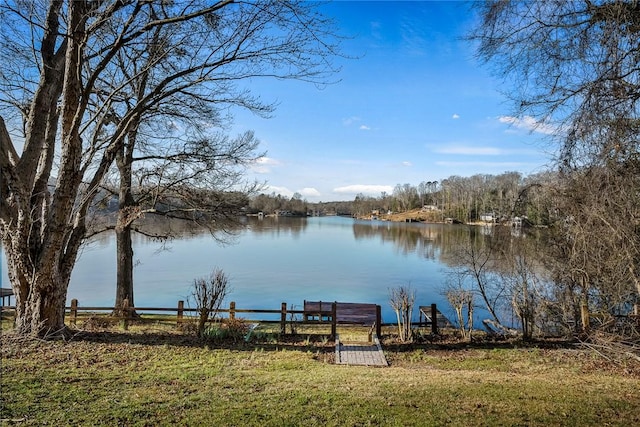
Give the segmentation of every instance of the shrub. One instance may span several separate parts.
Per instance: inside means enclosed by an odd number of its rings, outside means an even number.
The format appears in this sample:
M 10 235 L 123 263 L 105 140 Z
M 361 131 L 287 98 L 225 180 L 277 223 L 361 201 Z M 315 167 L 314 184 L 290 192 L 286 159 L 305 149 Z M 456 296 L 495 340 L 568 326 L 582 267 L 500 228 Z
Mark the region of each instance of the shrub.
M 196 331 L 198 336 L 203 337 L 207 322 L 214 320 L 218 310 L 229 290 L 228 278 L 224 272 L 219 268 L 215 268 L 208 278 L 199 278 L 194 280 L 192 292 L 190 299 L 194 301 L 197 312 L 197 324 Z
M 397 288 L 390 289 L 390 304 L 396 314 L 397 318 L 400 341 L 405 342 L 410 341 L 412 337 L 411 323 L 413 307 L 415 300 L 415 291 L 409 287 L 401 286 Z

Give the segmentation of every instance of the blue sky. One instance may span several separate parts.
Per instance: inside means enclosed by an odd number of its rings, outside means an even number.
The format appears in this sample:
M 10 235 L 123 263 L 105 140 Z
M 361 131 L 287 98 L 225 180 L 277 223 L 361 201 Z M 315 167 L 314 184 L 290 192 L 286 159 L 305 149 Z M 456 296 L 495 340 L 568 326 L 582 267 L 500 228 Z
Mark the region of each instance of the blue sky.
M 271 118 L 265 119 L 241 111 L 235 113 L 234 132 L 254 130 L 267 155 L 250 169 L 250 177 L 267 183 L 266 193 L 276 192 L 290 198 L 297 191 L 309 202 L 351 200 L 359 193 L 378 197 L 382 191 L 391 192 L 396 184 L 418 184 L 423 181 L 439 181 L 452 175 L 499 174 L 508 171 L 518 171 L 526 175 L 544 170 L 549 163 L 548 127 L 536 126 L 533 118 L 513 118 L 511 107 L 502 93 L 501 81 L 491 78 L 488 67 L 482 67 L 474 57 L 473 45 L 462 39 L 474 22 L 473 13 L 466 2 L 448 1 L 338 1 L 322 7 L 323 13 L 336 19 L 341 33 L 351 37 L 343 43 L 343 53 L 356 59 L 338 58 L 339 82 L 322 88 L 298 81 L 256 81 L 251 89 L 266 101 L 277 101 L 279 106 Z

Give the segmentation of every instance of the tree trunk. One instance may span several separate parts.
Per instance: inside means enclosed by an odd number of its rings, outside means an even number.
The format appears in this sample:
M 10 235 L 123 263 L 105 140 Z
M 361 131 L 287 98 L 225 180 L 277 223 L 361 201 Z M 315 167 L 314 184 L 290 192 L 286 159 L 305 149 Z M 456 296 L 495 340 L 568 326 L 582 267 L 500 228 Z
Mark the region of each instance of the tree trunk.
M 135 307 L 134 299 L 133 278 L 133 260 L 134 252 L 132 247 L 131 224 L 125 226 L 116 228 L 117 267 L 117 282 L 114 315 L 119 316 L 125 315 L 121 309 L 126 299 L 130 307 Z M 131 311 L 131 315 L 136 314 Z
M 23 324 L 17 324 L 17 332 L 21 334 L 28 333 L 36 333 L 40 336 L 48 336 L 66 333 L 66 327 L 64 322 L 65 310 L 65 305 L 67 293 L 67 286 L 63 284 L 55 283 L 55 279 L 51 278 L 44 283 L 40 283 L 33 286 L 32 290 L 23 308 L 26 312 L 21 316 L 16 317 L 22 320 Z
M 126 299 L 129 307 L 135 307 L 133 284 L 133 258 L 134 254 L 132 246 L 132 224 L 138 216 L 138 212 L 132 192 L 132 165 L 133 145 L 135 141 L 135 133 L 128 134 L 129 144 L 122 147 L 116 156 L 116 163 L 120 173 L 119 204 L 118 216 L 115 230 L 117 250 L 117 275 L 116 294 L 114 315 L 121 316 L 128 313 L 123 313 L 121 309 Z M 135 315 L 133 311 L 127 314 Z
M 15 330 L 18 334 L 44 337 L 53 335 L 66 333 L 66 327 L 64 322 L 66 298 L 69 278 L 56 273 L 55 268 L 49 268 L 44 271 L 40 271 L 34 277 L 28 278 L 20 272 L 21 264 L 17 259 L 11 257 L 11 253 L 7 252 L 7 260 L 9 277 L 15 296 L 16 305 Z

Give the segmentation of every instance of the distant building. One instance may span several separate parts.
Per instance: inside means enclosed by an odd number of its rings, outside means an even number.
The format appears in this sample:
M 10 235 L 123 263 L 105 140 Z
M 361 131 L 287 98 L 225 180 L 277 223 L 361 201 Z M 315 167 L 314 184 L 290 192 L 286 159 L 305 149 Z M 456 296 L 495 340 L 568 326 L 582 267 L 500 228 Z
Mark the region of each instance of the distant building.
M 488 214 L 484 214 L 480 215 L 480 220 L 483 222 L 489 223 L 493 223 L 495 222 L 495 218 L 494 214 L 490 213 L 486 213 Z

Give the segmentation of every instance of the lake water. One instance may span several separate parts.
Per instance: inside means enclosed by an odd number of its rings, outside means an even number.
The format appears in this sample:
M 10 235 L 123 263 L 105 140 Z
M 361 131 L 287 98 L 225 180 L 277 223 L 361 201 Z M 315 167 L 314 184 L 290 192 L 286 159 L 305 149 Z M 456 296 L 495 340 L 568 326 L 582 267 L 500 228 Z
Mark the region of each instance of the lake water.
M 219 267 L 230 277 L 231 293 L 223 305 L 228 306 L 229 301 L 236 301 L 236 308 L 259 309 L 279 309 L 282 301 L 300 310 L 305 300 L 375 303 L 382 306 L 383 322 L 395 322 L 395 315 L 388 302 L 390 288 L 409 286 L 416 292 L 416 306 L 436 303 L 446 315 L 450 310 L 441 292 L 446 279 L 447 267 L 441 256 L 448 240 L 457 234 L 469 235 L 466 227 L 438 224 L 397 223 L 373 221 L 362 221 L 339 217 L 281 218 L 247 218 L 247 228 L 241 230 L 230 245 L 221 245 L 208 233 L 176 239 L 164 244 L 140 237 L 136 238 L 134 245 L 136 265 L 134 272 L 136 306 L 142 307 L 176 307 L 178 300 L 187 300 L 194 278 L 207 277 L 214 267 Z M 68 301 L 75 297 L 81 306 L 113 306 L 115 293 L 115 238 L 106 235 L 86 245 L 73 273 L 68 292 Z M 2 287 L 10 287 L 6 272 L 6 259 L 2 254 Z

